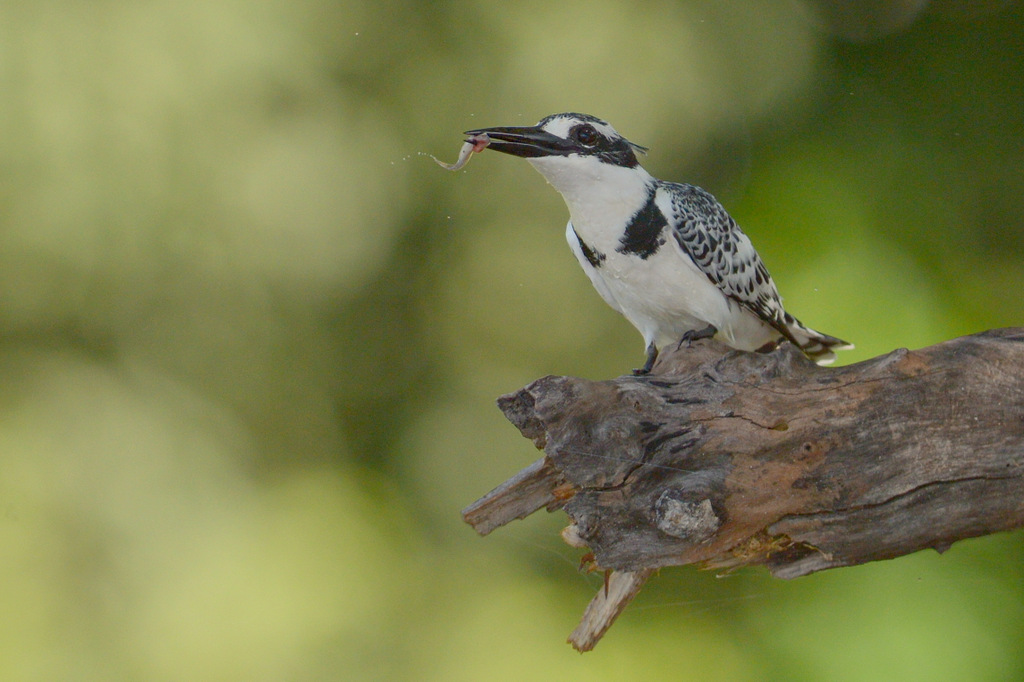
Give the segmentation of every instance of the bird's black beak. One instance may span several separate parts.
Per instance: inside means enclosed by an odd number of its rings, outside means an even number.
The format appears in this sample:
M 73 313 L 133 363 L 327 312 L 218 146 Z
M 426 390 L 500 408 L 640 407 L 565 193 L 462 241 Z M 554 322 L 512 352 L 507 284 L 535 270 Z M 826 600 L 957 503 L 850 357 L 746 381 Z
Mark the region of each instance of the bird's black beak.
M 543 130 L 537 126 L 532 127 L 496 127 L 467 131 L 464 135 L 471 136 L 486 134 L 490 141 L 488 148 L 516 156 L 527 158 L 562 155 L 567 155 L 572 151 L 567 141 Z

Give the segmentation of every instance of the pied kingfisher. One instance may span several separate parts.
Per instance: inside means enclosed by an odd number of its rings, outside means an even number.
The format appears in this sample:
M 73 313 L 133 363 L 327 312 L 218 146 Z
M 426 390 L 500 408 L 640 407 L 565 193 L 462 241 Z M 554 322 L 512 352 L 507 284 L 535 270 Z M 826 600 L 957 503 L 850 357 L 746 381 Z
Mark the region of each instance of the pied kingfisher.
M 498 127 L 467 131 L 471 143 L 487 138 L 490 149 L 527 159 L 563 197 L 571 214 L 565 234 L 575 256 L 603 299 L 641 331 L 646 345 L 646 363 L 634 374 L 648 374 L 664 345 L 714 336 L 738 350 L 753 351 L 787 339 L 821 365 L 835 360 L 833 349 L 852 349 L 852 344 L 807 328 L 784 310 L 775 284 L 747 236 L 712 195 L 699 187 L 657 180 L 638 164 L 636 153 L 648 150 L 625 139 L 603 120 L 576 112 L 550 115 L 532 127 Z

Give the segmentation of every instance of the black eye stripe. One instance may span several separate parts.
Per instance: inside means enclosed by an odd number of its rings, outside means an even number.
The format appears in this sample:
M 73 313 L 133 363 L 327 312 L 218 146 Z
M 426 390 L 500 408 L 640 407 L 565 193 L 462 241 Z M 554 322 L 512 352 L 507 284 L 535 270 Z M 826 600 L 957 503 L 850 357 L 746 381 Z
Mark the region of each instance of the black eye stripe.
M 635 145 L 611 131 L 607 133 L 601 131 L 611 129 L 605 121 L 589 115 L 573 113 L 552 114 L 542 119 L 537 127 L 563 139 L 566 144 L 557 154 L 567 156 L 574 154 L 594 158 L 606 164 L 629 168 L 638 167 L 636 152 L 645 152 L 646 148 Z M 568 131 L 556 125 L 548 126 L 549 123 L 565 121 L 568 125 Z

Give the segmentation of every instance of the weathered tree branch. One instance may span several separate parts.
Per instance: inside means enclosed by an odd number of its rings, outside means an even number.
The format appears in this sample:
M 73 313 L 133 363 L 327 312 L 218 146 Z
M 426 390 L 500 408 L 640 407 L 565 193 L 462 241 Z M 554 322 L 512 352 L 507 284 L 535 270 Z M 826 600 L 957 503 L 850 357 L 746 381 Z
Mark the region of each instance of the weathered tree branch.
M 930 547 L 942 551 L 957 540 L 1024 526 L 1024 329 L 1003 329 L 957 339 L 916 351 L 900 350 L 850 366 L 821 369 L 787 344 L 768 354 L 734 352 L 712 340 L 663 355 L 651 375 L 596 382 L 570 377 L 545 377 L 498 401 L 505 415 L 547 455 L 463 511 L 465 520 L 482 534 L 539 509 L 563 509 L 571 520 L 562 537 L 593 552 L 590 568 L 612 571 L 569 641 L 579 650 L 591 649 L 656 568 L 694 563 L 716 569 L 763 563 L 776 577 L 791 578 L 821 570 L 899 556 Z

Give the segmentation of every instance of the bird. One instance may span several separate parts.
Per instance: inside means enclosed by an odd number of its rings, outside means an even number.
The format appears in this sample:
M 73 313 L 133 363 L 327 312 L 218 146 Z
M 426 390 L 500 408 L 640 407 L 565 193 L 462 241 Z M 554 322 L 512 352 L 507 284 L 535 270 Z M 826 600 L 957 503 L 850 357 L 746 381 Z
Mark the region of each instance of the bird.
M 562 195 L 570 214 L 565 234 L 571 250 L 601 297 L 639 330 L 645 342 L 646 363 L 632 372 L 639 377 L 650 373 L 662 348 L 713 337 L 741 351 L 769 350 L 786 339 L 819 365 L 834 362 L 835 351 L 853 348 L 850 343 L 809 328 L 785 311 L 774 281 L 749 238 L 711 193 L 695 185 L 657 180 L 640 165 L 637 156 L 649 150 L 624 138 L 605 120 L 583 113 L 560 113 L 544 117 L 536 126 L 493 127 L 467 131 L 467 143 L 487 140 L 486 148 L 525 159 Z

